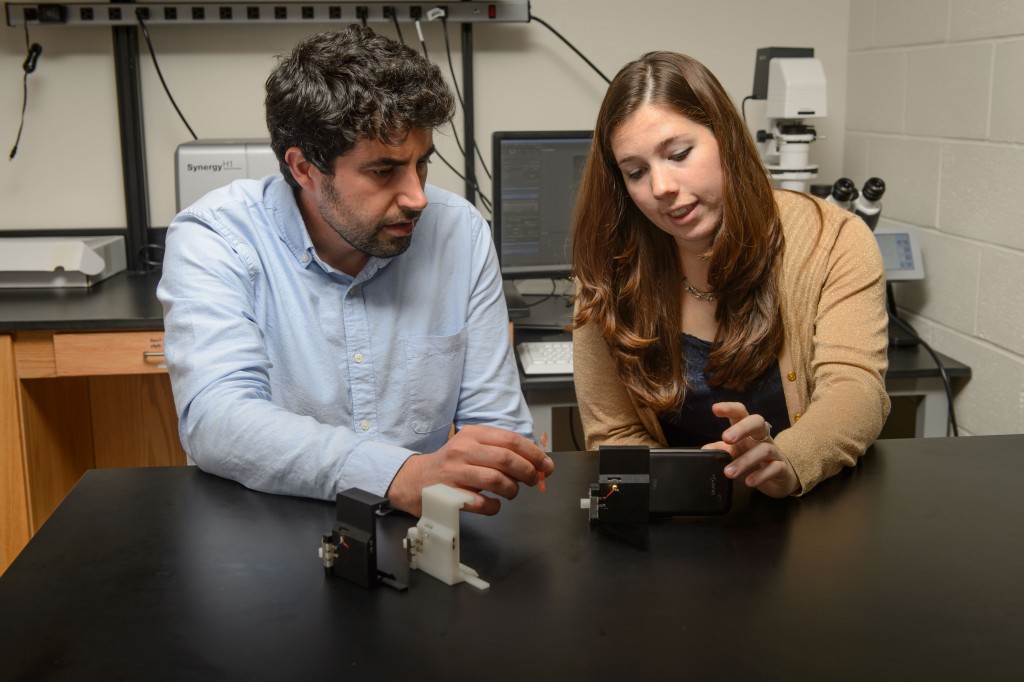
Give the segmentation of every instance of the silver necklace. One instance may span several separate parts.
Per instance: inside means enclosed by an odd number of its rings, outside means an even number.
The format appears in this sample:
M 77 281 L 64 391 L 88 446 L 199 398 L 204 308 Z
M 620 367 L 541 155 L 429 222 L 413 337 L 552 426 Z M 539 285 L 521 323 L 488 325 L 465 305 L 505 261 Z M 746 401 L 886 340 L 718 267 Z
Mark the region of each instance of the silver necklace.
M 682 284 L 685 290 L 685 291 L 697 299 L 703 301 L 714 303 L 717 297 L 711 292 L 701 291 L 690 285 L 686 278 L 682 278 Z

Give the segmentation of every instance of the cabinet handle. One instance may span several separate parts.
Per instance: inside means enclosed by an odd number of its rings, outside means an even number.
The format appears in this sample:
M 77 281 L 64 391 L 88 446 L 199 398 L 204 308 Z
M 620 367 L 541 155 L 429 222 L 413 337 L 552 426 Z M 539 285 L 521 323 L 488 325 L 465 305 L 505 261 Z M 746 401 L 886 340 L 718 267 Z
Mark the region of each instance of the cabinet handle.
M 143 358 L 160 357 L 164 357 L 165 353 L 162 351 L 143 351 Z

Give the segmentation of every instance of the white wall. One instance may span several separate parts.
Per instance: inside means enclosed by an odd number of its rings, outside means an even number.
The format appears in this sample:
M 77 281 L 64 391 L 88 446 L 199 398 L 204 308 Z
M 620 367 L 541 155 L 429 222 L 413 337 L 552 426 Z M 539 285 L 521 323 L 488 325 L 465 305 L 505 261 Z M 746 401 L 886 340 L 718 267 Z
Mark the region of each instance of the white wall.
M 610 77 L 626 61 L 652 48 L 687 52 L 709 64 L 738 103 L 751 90 L 755 50 L 767 46 L 811 46 L 824 63 L 829 85 L 829 117 L 816 123 L 826 138 L 812 146 L 812 159 L 820 164 L 822 182 L 845 174 L 860 182 L 871 174 L 883 177 L 888 185 L 882 216 L 921 227 L 927 276 L 922 283 L 898 283 L 896 295 L 921 333 L 939 350 L 972 366 L 974 375 L 956 401 L 963 430 L 980 434 L 1024 432 L 1024 235 L 1021 225 L 1024 182 L 1024 0 L 632 0 L 532 0 L 532 13 L 552 24 Z M 0 159 L 0 230 L 124 227 L 125 221 L 110 29 L 35 26 L 30 38 L 45 47 L 37 70 L 30 78 L 26 125 L 16 159 Z M 496 129 L 590 128 L 606 84 L 542 25 L 535 22 L 475 27 L 476 132 L 485 159 L 490 160 L 489 136 Z M 200 137 L 263 137 L 262 86 L 275 58 L 314 28 L 306 25 L 204 27 L 151 27 L 160 65 L 181 108 Z M 140 46 L 152 225 L 164 226 L 174 214 L 173 149 L 189 137 L 163 93 L 144 44 Z M 20 112 L 24 31 L 3 25 L 0 32 L 0 147 L 5 157 L 17 133 Z M 430 180 L 461 193 L 462 182 L 435 161 Z M 431 57 L 443 60 L 443 41 L 438 25 L 426 26 Z M 458 159 L 453 141 L 441 136 L 437 146 L 448 159 Z M 461 74 L 457 25 L 451 27 L 456 70 Z M 757 123 L 763 103 L 748 103 L 749 120 Z
M 954 402 L 963 431 L 975 434 L 1024 433 L 1024 113 L 1024 0 L 851 0 L 849 30 L 849 85 L 847 96 L 844 172 L 859 182 L 873 174 L 887 182 L 882 217 L 919 227 L 927 278 L 920 282 L 895 284 L 896 299 L 918 331 L 938 350 L 971 366 L 974 375 Z
M 756 48 L 771 46 L 810 46 L 823 61 L 829 85 L 829 117 L 817 123 L 826 138 L 812 146 L 812 160 L 820 164 L 822 180 L 832 182 L 842 168 L 849 0 L 733 0 L 684 2 L 677 0 L 532 0 L 532 13 L 554 26 L 610 78 L 627 61 L 650 49 L 669 49 L 686 52 L 705 62 L 718 76 L 737 103 L 751 91 Z M 34 26 L 30 38 L 44 47 L 37 71 L 30 76 L 25 129 L 16 159 L 0 163 L 0 230 L 124 227 L 125 218 L 110 29 Z M 540 23 L 475 26 L 476 135 L 484 157 L 490 162 L 490 133 L 496 130 L 591 128 L 606 85 L 585 63 Z M 174 96 L 196 133 L 203 138 L 266 137 L 262 108 L 263 84 L 277 54 L 286 53 L 301 36 L 325 26 L 215 26 L 150 27 L 159 64 Z M 143 98 L 152 226 L 164 226 L 174 215 L 173 157 L 176 146 L 190 138 L 162 90 L 145 45 L 141 43 Z M 0 27 L 0 150 L 6 155 L 16 135 L 20 111 L 25 37 L 21 28 Z M 431 166 L 431 181 L 462 193 L 464 184 L 438 161 Z M 444 44 L 439 25 L 427 25 L 427 43 L 431 58 L 444 61 Z M 449 134 L 436 140 L 440 152 L 461 169 L 458 152 Z M 461 76 L 458 25 L 449 27 L 456 72 Z M 759 123 L 764 103 L 751 101 L 747 106 L 750 122 Z M 486 176 L 478 169 L 484 193 L 491 193 Z M 416 36 L 409 25 L 402 30 L 408 43 Z M 390 25 L 376 24 L 376 29 L 393 36 Z

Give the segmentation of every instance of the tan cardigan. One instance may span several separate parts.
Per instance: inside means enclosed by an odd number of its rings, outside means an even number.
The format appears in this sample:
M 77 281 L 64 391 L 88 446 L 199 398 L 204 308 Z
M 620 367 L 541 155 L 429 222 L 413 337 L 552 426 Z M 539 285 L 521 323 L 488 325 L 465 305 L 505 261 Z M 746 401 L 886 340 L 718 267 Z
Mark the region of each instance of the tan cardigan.
M 868 228 L 855 216 L 829 203 L 818 201 L 826 218 L 820 231 L 817 213 L 807 199 L 788 192 L 774 192 L 786 238 L 781 281 L 781 305 L 786 342 L 778 360 L 791 427 L 773 435 L 776 444 L 795 469 L 800 484 L 796 494 L 801 495 L 845 466 L 852 466 L 878 436 L 891 406 L 884 386 L 888 340 L 884 269 L 877 243 Z M 643 444 L 664 448 L 666 441 L 654 410 L 638 405 L 620 380 L 608 347 L 594 324 L 574 331 L 574 379 L 588 450 L 603 444 Z

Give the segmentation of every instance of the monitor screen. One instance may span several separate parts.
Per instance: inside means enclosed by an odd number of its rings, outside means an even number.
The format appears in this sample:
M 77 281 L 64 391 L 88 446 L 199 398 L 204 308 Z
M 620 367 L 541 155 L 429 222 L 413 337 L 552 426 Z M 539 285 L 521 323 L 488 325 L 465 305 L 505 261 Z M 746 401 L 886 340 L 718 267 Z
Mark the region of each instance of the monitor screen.
M 546 132 L 500 131 L 493 133 L 493 227 L 495 244 L 503 277 L 507 279 L 563 278 L 571 275 L 570 229 L 575 198 L 589 151 L 592 131 L 550 131 Z
M 873 231 L 881 252 L 888 281 L 924 279 L 924 269 L 916 230 L 912 227 L 879 226 Z

